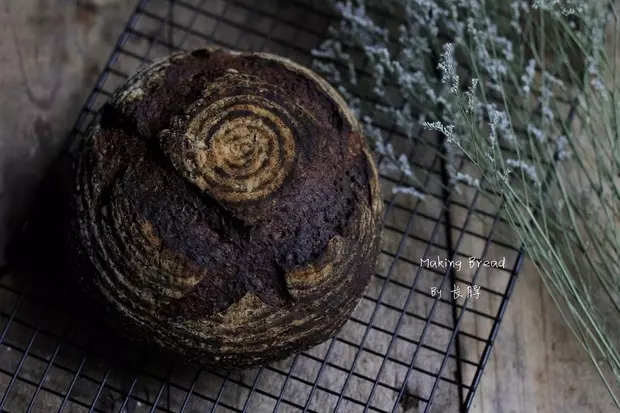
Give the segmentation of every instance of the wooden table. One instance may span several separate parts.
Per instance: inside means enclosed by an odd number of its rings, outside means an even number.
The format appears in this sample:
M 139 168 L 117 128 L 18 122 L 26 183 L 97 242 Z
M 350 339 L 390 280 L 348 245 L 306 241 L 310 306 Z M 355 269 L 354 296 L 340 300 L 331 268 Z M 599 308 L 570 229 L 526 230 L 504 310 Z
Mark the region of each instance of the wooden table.
M 0 11 L 0 246 L 4 245 L 6 237 L 28 203 L 33 187 L 69 130 L 133 7 L 133 2 L 114 0 L 85 0 L 68 2 L 64 0 L 3 0 Z M 613 410 L 610 398 L 595 374 L 594 370 L 564 324 L 550 297 L 530 264 L 525 263 L 473 403 L 472 413 L 541 412 L 545 413 L 608 412 Z

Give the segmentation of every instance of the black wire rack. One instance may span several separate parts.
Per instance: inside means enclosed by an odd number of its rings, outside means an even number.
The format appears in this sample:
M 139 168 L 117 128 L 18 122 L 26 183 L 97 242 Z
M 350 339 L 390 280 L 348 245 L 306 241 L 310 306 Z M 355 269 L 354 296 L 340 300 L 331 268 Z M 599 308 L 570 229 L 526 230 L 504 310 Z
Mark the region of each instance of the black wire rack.
M 424 201 L 392 195 L 392 187 L 402 182 L 403 177 L 395 174 L 381 174 L 385 200 L 385 220 L 382 251 L 376 273 L 361 303 L 345 327 L 333 339 L 289 359 L 248 371 L 207 371 L 151 357 L 111 339 L 112 334 L 75 308 L 70 307 L 46 288 L 38 288 L 28 279 L 3 268 L 0 278 L 0 413 L 49 412 L 276 412 L 464 412 L 470 407 L 524 257 L 518 246 L 497 236 L 502 223 L 501 213 L 485 205 L 482 195 L 472 189 L 459 195 L 446 191 L 442 143 L 437 136 L 421 134 L 413 142 L 410 155 L 417 176 L 422 178 L 427 195 Z M 100 107 L 129 75 L 155 58 L 177 50 L 188 50 L 208 44 L 235 49 L 271 52 L 286 56 L 308 66 L 312 61 L 311 50 L 319 45 L 331 22 L 331 15 L 311 0 L 141 0 L 130 18 L 78 119 L 65 150 L 70 153 L 71 143 L 81 138 Z M 404 140 L 394 128 L 382 127 L 395 147 Z M 498 269 L 478 264 L 477 260 L 497 260 Z

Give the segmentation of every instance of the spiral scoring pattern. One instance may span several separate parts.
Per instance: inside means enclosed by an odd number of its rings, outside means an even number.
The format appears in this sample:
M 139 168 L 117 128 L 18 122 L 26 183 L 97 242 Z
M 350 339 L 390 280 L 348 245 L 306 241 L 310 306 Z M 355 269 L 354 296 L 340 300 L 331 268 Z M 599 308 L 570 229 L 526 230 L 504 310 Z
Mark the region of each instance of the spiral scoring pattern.
M 296 137 L 304 137 L 301 124 L 297 118 L 310 118 L 307 114 L 291 114 L 285 104 L 290 100 L 276 88 L 253 77 L 233 74 L 220 77 L 204 91 L 204 100 L 191 111 L 197 111 L 187 126 L 182 150 L 168 152 L 177 168 L 186 178 L 221 202 L 240 203 L 260 200 L 268 196 L 280 187 L 294 166 L 296 157 Z
M 282 358 L 325 340 L 344 324 L 362 296 L 372 274 L 378 253 L 382 202 L 379 194 L 377 173 L 354 118 L 335 91 L 312 72 L 282 58 L 264 54 L 248 55 L 210 49 L 192 54 L 175 54 L 134 75 L 114 95 L 110 104 L 120 112 L 110 123 L 93 128 L 75 169 L 69 254 L 82 283 L 118 317 L 113 322 L 131 337 L 203 365 L 218 367 L 247 367 Z M 164 311 L 171 303 L 207 311 L 191 317 L 172 316 Z M 280 78 L 293 83 L 304 95 L 296 96 L 279 85 Z M 241 232 L 222 210 L 227 210 L 247 224 Z M 299 265 L 286 265 L 289 255 L 305 257 Z M 288 305 L 278 304 L 285 288 Z M 140 131 L 155 131 L 154 136 L 140 136 Z M 191 185 L 210 197 L 197 196 Z M 203 68 L 235 66 L 229 70 Z M 360 179 L 355 188 L 353 175 Z M 277 195 L 286 186 L 285 196 Z

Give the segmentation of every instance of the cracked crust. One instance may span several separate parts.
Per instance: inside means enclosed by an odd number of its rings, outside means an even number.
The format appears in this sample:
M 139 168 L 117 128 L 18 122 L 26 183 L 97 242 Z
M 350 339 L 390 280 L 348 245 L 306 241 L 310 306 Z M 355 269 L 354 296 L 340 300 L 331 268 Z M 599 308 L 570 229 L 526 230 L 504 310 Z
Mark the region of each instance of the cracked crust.
M 284 58 L 262 53 L 241 53 L 211 48 L 170 55 L 139 72 L 119 88 L 102 111 L 97 126 L 90 131 L 74 170 L 68 219 L 69 261 L 82 286 L 108 309 L 110 320 L 123 329 L 129 337 L 199 364 L 214 367 L 249 367 L 285 357 L 326 340 L 344 324 L 360 300 L 374 270 L 379 248 L 382 205 L 379 193 L 377 172 L 355 119 L 335 90 L 316 74 Z

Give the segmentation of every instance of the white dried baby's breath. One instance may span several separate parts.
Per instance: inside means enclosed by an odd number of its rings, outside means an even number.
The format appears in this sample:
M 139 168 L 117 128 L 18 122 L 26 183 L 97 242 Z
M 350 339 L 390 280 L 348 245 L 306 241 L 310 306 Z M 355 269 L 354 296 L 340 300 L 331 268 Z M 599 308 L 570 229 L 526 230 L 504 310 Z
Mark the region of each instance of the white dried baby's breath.
M 515 43 L 511 40 L 523 35 L 523 20 L 530 12 L 527 0 L 513 0 L 506 5 L 509 24 L 505 24 L 488 11 L 504 3 L 487 0 L 457 0 L 445 3 L 434 0 L 329 0 L 340 20 L 330 32 L 330 39 L 321 46 L 314 59 L 322 63 L 314 66 L 331 82 L 340 85 L 339 90 L 356 115 L 364 120 L 364 131 L 384 160 L 381 168 L 389 172 L 401 172 L 407 179 L 411 170 L 410 159 L 386 142 L 382 132 L 372 124 L 371 118 L 377 114 L 408 136 L 414 138 L 420 128 L 436 131 L 445 137 L 442 149 L 446 156 L 445 167 L 453 187 L 458 190 L 459 184 L 479 185 L 478 177 L 470 176 L 458 167 L 463 156 L 475 161 L 484 176 L 485 186 L 503 193 L 509 205 L 518 205 L 518 194 L 511 191 L 514 180 L 540 186 L 540 172 L 532 162 L 518 156 L 524 149 L 533 150 L 540 158 L 550 154 L 555 160 L 566 161 L 572 159 L 570 149 L 576 147 L 596 129 L 601 113 L 596 111 L 599 103 L 578 94 L 578 105 L 584 136 L 574 134 L 556 110 L 557 92 L 567 93 L 569 85 L 552 75 L 548 61 L 542 60 L 538 44 L 528 40 Z M 594 7 L 582 0 L 535 0 L 531 7 L 545 10 L 545 25 L 563 22 L 559 29 L 570 28 L 569 37 L 574 37 L 587 56 L 588 84 L 596 93 L 594 99 L 611 102 L 612 93 L 603 81 L 601 49 L 604 39 L 604 24 L 607 18 L 603 7 Z M 353 67 L 353 57 L 346 53 L 352 49 L 360 51 L 367 66 L 355 68 L 371 72 L 373 103 L 359 99 L 362 85 Z M 465 93 L 461 91 L 460 67 L 456 55 L 464 55 L 476 78 Z M 400 19 L 390 31 L 370 10 L 388 12 Z M 409 181 L 393 189 L 394 194 L 424 195 Z M 507 159 L 499 146 L 507 142 L 518 154 Z M 488 100 L 491 91 L 499 95 L 503 105 L 494 105 Z M 538 52 L 531 58 L 520 48 L 526 44 Z M 442 29 L 451 40 L 446 46 L 438 34 Z M 547 43 L 545 49 L 554 52 L 562 48 Z M 574 206 L 565 204 L 563 211 L 570 210 Z M 437 62 L 432 57 L 438 53 L 441 57 Z M 523 130 L 517 131 L 516 124 L 523 125 Z M 515 89 L 519 93 L 510 95 L 508 91 Z
M 441 73 L 441 81 L 442 83 L 450 85 L 450 91 L 455 94 L 458 92 L 459 82 L 459 77 L 457 73 L 457 64 L 454 55 L 454 45 L 451 43 L 446 43 L 443 47 L 443 53 L 438 64 L 438 68 Z
M 329 0 L 339 21 L 329 30 L 329 36 L 315 52 L 313 68 L 333 83 L 361 122 L 365 133 L 379 155 L 379 170 L 402 181 L 392 189 L 392 195 L 425 199 L 424 186 L 416 179 L 410 156 L 423 156 L 420 151 L 397 152 L 377 123 L 413 139 L 427 139 L 420 130 L 435 131 L 443 138 L 440 148 L 450 189 L 459 192 L 464 184 L 496 196 L 524 247 L 558 303 L 581 345 L 593 360 L 606 359 L 613 381 L 604 381 L 618 407 L 620 403 L 611 391 L 612 385 L 620 385 L 620 354 L 608 339 L 595 304 L 604 301 L 602 296 L 593 296 L 588 288 L 597 281 L 607 283 L 602 291 L 617 292 L 620 237 L 616 222 L 620 219 L 620 200 L 595 188 L 592 183 L 617 179 L 620 162 L 617 134 L 620 114 L 613 100 L 618 96 L 615 87 L 605 83 L 615 57 L 604 51 L 605 25 L 609 17 L 606 8 L 581 0 L 535 0 L 531 8 L 546 10 L 530 19 L 529 1 L 521 0 L 502 2 L 487 0 Z M 580 127 L 578 133 L 559 111 L 558 96 L 575 98 Z M 596 159 L 606 162 L 582 163 L 570 151 L 581 152 L 584 142 L 596 148 Z M 590 205 L 576 199 L 582 184 L 571 179 L 574 171 L 592 178 L 583 192 Z M 559 187 L 555 198 L 542 192 L 541 177 Z M 575 53 L 556 39 L 572 38 L 580 49 Z M 464 159 L 470 160 L 476 168 L 460 169 Z M 538 36 L 541 29 L 561 36 Z M 363 81 L 357 73 L 369 73 L 370 82 Z M 578 228 L 585 228 L 590 236 L 584 239 Z M 570 256 L 575 249 L 588 253 Z M 596 274 L 590 279 L 577 274 Z M 616 221 L 605 221 L 605 217 L 616 217 Z M 552 213 L 544 215 L 545 208 L 551 208 Z M 550 169 L 550 162 L 561 163 Z M 575 264 L 578 272 L 568 270 Z M 600 253 L 601 259 L 589 260 Z M 384 24 L 386 15 L 392 23 Z M 586 66 L 586 73 L 577 72 Z
M 454 133 L 454 125 L 445 125 L 439 121 L 431 122 L 425 122 L 423 123 L 423 127 L 429 130 L 433 130 L 442 133 L 447 139 L 448 143 L 459 143 Z
M 412 187 L 397 186 L 393 188 L 392 193 L 394 195 L 402 194 L 410 196 L 414 198 L 425 199 L 425 195 L 421 192 Z
M 521 76 L 523 93 L 527 95 L 531 92 L 531 86 L 535 75 L 535 71 L 536 61 L 535 59 L 530 59 L 523 75 Z
M 536 167 L 522 160 L 510 158 L 506 160 L 506 164 L 511 167 L 517 169 L 521 170 L 535 185 L 539 186 L 541 183 L 539 179 Z

